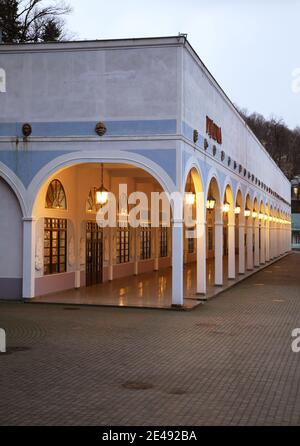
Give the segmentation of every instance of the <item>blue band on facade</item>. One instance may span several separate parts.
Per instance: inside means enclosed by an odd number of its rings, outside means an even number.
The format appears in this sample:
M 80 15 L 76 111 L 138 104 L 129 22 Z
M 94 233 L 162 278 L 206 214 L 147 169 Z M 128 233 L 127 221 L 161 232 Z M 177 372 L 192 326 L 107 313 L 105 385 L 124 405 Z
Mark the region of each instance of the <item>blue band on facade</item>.
M 176 134 L 177 123 L 176 119 L 165 119 L 163 120 L 137 120 L 115 121 L 104 121 L 107 131 L 106 136 L 122 136 L 131 135 L 131 136 L 163 134 Z M 97 121 L 79 121 L 77 122 L 30 122 L 32 129 L 32 136 L 45 137 L 90 136 L 96 136 L 95 129 Z M 13 137 L 22 137 L 22 127 L 23 123 L 18 122 L 16 123 L 0 123 L 0 136 Z

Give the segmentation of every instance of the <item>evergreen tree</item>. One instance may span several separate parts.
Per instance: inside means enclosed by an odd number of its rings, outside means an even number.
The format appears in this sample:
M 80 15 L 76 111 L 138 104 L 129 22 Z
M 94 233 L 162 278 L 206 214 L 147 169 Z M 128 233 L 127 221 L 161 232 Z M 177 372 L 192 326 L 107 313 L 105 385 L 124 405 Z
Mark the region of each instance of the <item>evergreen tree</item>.
M 29 42 L 52 41 L 57 41 L 62 39 L 64 35 L 64 23 L 62 17 L 71 11 L 70 7 L 62 1 L 40 0 L 0 0 L 0 30 L 2 33 L 2 41 L 5 43 L 20 43 Z

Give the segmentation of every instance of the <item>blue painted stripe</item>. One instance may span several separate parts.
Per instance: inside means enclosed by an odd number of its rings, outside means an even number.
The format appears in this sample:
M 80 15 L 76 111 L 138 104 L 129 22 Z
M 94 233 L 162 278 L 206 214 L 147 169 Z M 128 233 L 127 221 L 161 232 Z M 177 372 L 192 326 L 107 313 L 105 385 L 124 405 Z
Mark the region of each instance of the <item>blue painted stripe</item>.
M 139 135 L 172 134 L 176 133 L 176 119 L 167 119 L 163 120 L 137 120 L 115 121 L 104 121 L 107 128 L 106 136 L 124 136 L 128 135 L 137 136 Z M 47 137 L 55 136 L 59 137 L 68 136 L 96 136 L 95 129 L 96 121 L 76 122 L 31 122 L 32 130 L 32 136 Z M 15 136 L 22 137 L 22 127 L 23 123 L 17 122 L 15 123 L 0 123 L 0 136 L 17 137 Z

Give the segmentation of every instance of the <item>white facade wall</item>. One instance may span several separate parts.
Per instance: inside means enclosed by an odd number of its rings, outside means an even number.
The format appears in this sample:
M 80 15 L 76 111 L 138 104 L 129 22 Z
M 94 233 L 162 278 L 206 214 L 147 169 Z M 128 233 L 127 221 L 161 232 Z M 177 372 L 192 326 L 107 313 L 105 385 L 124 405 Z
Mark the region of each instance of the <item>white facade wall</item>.
M 290 203 L 290 183 L 282 172 L 248 127 L 224 93 L 214 80 L 202 63 L 196 56 L 190 48 L 183 48 L 183 89 L 182 112 L 183 121 L 193 128 L 198 130 L 201 135 L 207 138 L 206 131 L 206 116 L 210 117 L 218 126 L 222 128 L 222 144 L 218 145 L 215 141 L 211 141 L 218 147 L 219 151 L 224 150 L 226 155 L 230 157 L 249 171 L 256 177 L 270 187 L 286 200 Z M 249 88 L 246 84 L 244 88 Z

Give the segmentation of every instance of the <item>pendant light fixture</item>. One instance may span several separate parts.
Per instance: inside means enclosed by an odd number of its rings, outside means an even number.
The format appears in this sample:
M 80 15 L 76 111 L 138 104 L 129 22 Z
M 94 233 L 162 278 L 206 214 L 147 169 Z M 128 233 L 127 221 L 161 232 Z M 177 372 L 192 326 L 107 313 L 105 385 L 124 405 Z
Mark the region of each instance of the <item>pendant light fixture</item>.
M 206 208 L 209 210 L 213 210 L 215 206 L 216 200 L 211 196 L 209 196 L 206 203 Z
M 104 187 L 103 182 L 103 163 L 101 163 L 101 185 L 95 192 L 95 201 L 97 205 L 102 206 L 107 203 L 108 199 L 108 190 Z

